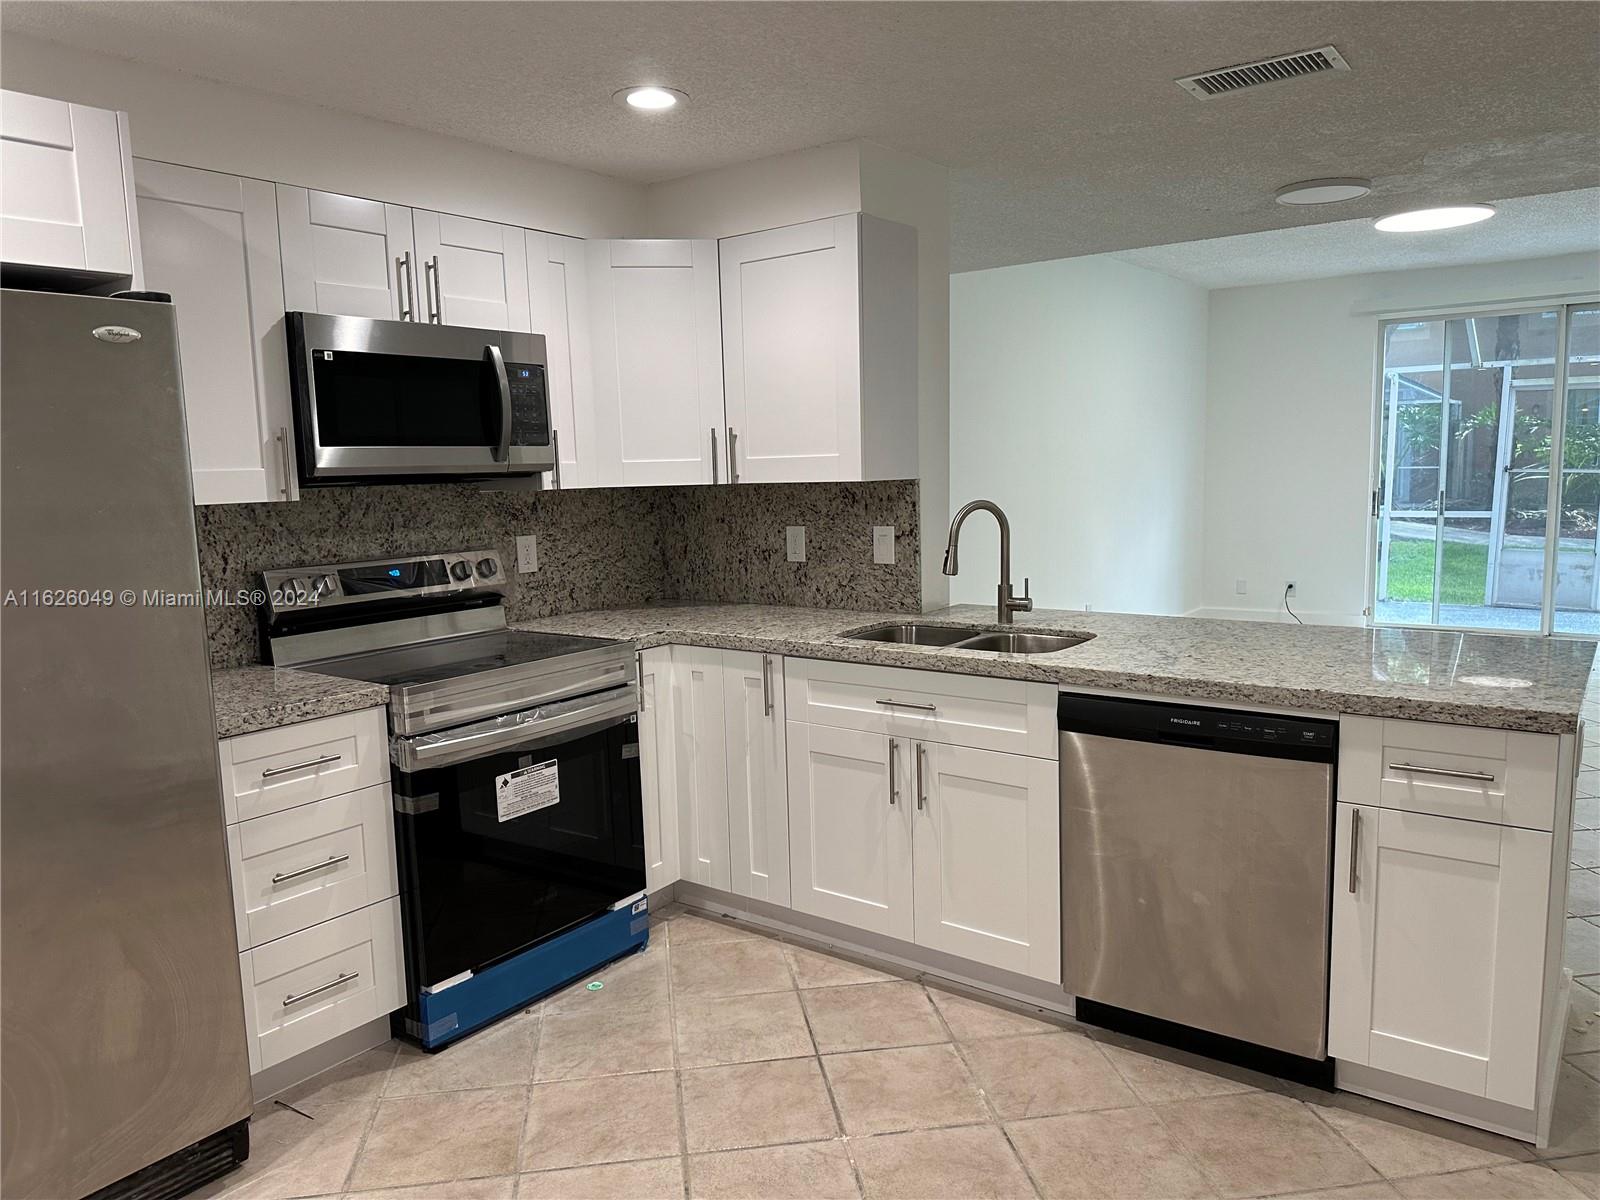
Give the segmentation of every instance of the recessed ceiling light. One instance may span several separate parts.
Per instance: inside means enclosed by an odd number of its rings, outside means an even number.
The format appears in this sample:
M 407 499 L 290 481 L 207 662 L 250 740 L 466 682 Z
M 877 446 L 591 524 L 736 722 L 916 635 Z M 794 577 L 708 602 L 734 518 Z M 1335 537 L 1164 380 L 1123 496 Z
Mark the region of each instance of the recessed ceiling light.
M 1370 193 L 1372 189 L 1370 180 L 1358 178 L 1328 178 L 1302 181 L 1279 188 L 1274 195 L 1278 203 L 1292 206 L 1330 204 L 1361 197 Z
M 1438 230 L 1459 227 L 1485 220 L 1496 214 L 1492 206 L 1484 204 L 1471 204 L 1417 210 L 1393 214 L 1374 221 L 1375 229 L 1387 232 L 1414 232 Z
M 617 102 L 638 110 L 649 111 L 664 111 L 672 108 L 688 100 L 687 94 L 679 90 L 655 85 L 643 85 L 624 88 L 614 93 L 614 98 Z

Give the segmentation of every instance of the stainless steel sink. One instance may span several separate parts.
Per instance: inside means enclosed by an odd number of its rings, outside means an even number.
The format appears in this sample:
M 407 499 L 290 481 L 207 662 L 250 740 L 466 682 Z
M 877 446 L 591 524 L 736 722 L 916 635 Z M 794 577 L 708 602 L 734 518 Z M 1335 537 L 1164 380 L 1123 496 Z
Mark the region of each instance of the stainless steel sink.
M 980 631 L 970 626 L 966 627 L 905 622 L 898 622 L 875 626 L 843 635 L 850 639 L 880 642 L 935 646 L 949 646 L 969 638 Z
M 954 648 L 1018 654 L 1038 654 L 1068 649 L 1087 641 L 1089 637 L 1025 632 L 990 632 L 971 637 L 954 644 Z

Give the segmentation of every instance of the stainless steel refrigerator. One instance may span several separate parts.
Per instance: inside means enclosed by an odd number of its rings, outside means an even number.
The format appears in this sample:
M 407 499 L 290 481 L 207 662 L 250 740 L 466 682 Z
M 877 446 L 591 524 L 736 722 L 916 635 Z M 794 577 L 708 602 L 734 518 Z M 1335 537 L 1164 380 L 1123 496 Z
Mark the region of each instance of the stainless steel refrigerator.
M 154 302 L 6 290 L 0 292 L 0 728 L 0 1189 L 7 1200 L 81 1198 L 136 1174 L 141 1196 L 176 1195 L 241 1151 L 250 1096 L 239 966 L 227 871 L 216 747 L 173 309 Z

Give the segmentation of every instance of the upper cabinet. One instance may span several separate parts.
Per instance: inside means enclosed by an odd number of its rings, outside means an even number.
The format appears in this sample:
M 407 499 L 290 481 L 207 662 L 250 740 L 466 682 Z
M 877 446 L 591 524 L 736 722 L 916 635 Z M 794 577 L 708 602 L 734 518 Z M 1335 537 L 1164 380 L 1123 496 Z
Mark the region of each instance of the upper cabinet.
M 719 243 L 726 420 L 731 479 L 736 482 L 788 482 L 906 478 L 917 476 L 917 256 L 915 229 L 870 216 L 853 214 L 724 239 Z
M 413 245 L 412 209 L 367 199 L 279 184 L 276 188 L 281 241 L 285 305 L 288 310 L 380 319 L 423 320 L 417 294 L 424 284 Z
M 708 240 L 588 241 L 587 246 L 595 431 L 590 482 L 600 486 L 712 483 L 725 478 L 721 345 L 716 242 Z
M 139 159 L 135 166 L 137 210 L 149 287 L 172 294 L 177 319 L 184 398 L 195 500 L 200 504 L 292 499 L 297 493 L 292 459 L 294 444 L 283 323 L 285 309 L 275 191 L 271 183 Z
M 84 290 L 111 290 L 139 285 L 140 271 L 137 225 L 132 216 L 132 173 L 126 115 L 11 91 L 0 92 L 0 255 L 9 268 L 42 268 Z
M 411 215 L 416 261 L 420 263 L 421 311 L 415 319 L 448 325 L 523 332 L 543 332 L 530 326 L 528 263 L 523 230 L 486 221 L 416 209 Z
M 592 449 L 594 437 L 592 375 L 590 361 L 589 312 L 585 253 L 583 239 L 524 230 L 531 310 L 531 331 L 545 335 L 548 385 L 557 465 L 546 481 L 549 488 L 574 487 L 593 483 Z

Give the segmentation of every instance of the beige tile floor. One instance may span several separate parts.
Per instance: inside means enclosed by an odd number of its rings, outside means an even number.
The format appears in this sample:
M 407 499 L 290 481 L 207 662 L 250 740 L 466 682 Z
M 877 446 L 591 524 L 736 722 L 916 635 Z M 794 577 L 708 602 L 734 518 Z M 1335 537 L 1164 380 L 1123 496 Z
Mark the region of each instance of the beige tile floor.
M 274 1200 L 344 1195 L 370 1200 L 580 1200 L 587 1197 L 1233 1197 L 1294 1194 L 1363 1197 L 1594 1197 L 1600 1175 L 1600 1086 L 1593 999 L 1576 1004 L 1553 1146 L 1547 1151 L 1351 1096 L 1322 1094 L 1071 1023 L 1017 1012 L 678 908 L 659 916 L 648 951 L 600 971 L 601 991 L 574 987 L 436 1056 L 391 1043 L 317 1077 L 256 1111 L 251 1161 L 206 1194 Z

